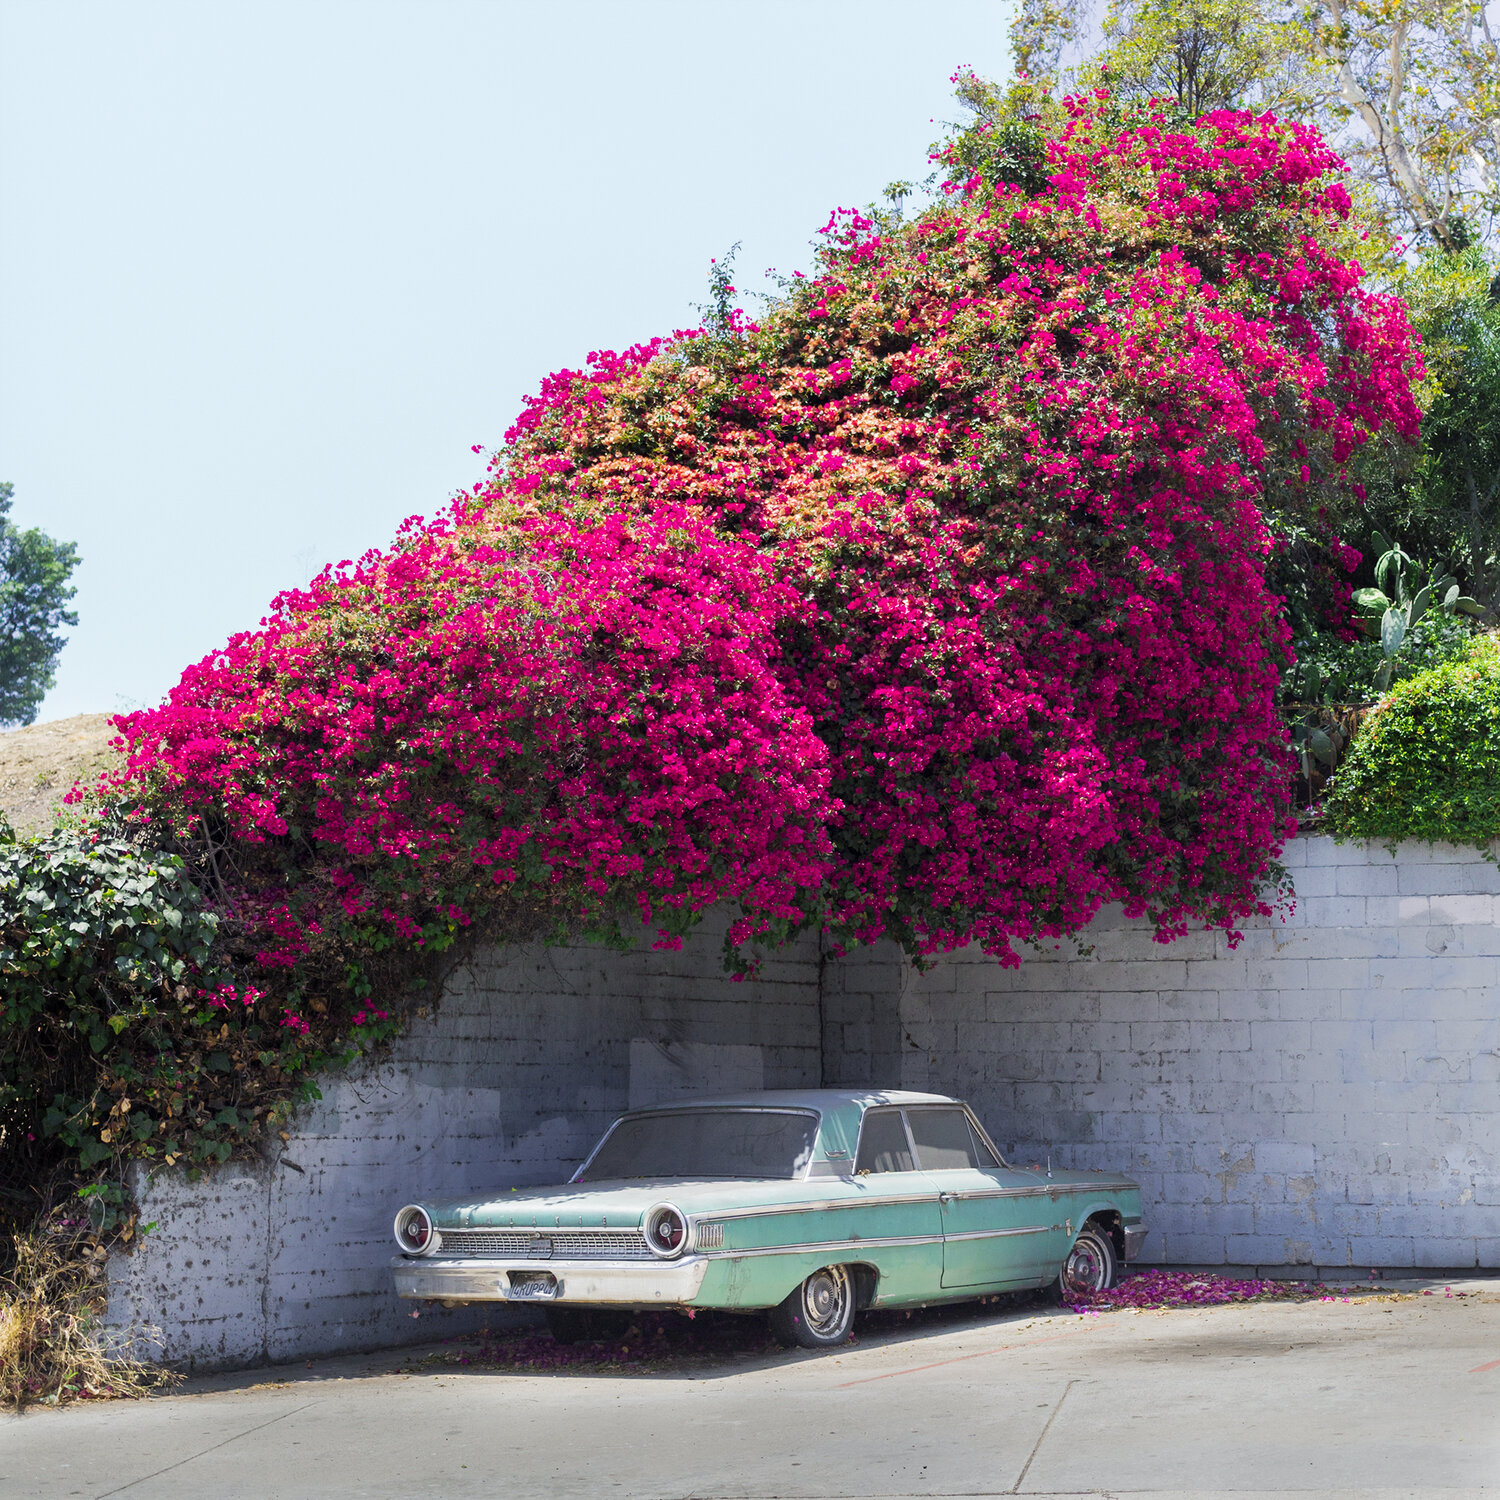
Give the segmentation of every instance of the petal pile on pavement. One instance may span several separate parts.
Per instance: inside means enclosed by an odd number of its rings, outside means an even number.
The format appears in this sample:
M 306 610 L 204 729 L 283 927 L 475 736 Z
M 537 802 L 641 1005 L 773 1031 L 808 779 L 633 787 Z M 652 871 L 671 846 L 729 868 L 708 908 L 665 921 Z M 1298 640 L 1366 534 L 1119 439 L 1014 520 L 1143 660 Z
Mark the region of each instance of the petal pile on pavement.
M 1303 1301 L 1329 1297 L 1329 1293 L 1368 1292 L 1375 1289 L 1369 1285 L 1336 1285 L 1313 1281 L 1281 1281 L 1266 1279 L 1238 1279 L 1206 1273 L 1176 1272 L 1149 1270 L 1124 1277 L 1114 1288 L 1068 1303 L 1076 1313 L 1111 1311 L 1109 1310 L 1180 1308 L 1264 1301 Z
M 533 1373 L 648 1372 L 705 1359 L 789 1357 L 798 1352 L 782 1349 L 761 1317 L 702 1311 L 691 1317 L 679 1312 L 644 1312 L 630 1316 L 616 1336 L 562 1344 L 542 1327 L 500 1329 L 446 1341 L 444 1348 L 419 1360 L 409 1369 L 465 1368 Z M 1206 1273 L 1147 1270 L 1125 1276 L 1113 1289 L 1067 1305 L 1080 1316 L 1115 1311 L 1163 1311 L 1248 1303 L 1336 1301 L 1374 1296 L 1381 1300 L 1409 1300 L 1419 1296 L 1473 1297 L 1479 1294 L 1443 1290 L 1399 1291 L 1374 1284 L 1234 1278 Z M 937 1332 L 946 1323 L 973 1318 L 976 1305 L 968 1303 L 915 1311 L 876 1311 L 864 1314 L 852 1343 L 900 1330 Z M 1005 1294 L 992 1300 L 1016 1308 L 1035 1300 L 1035 1294 Z

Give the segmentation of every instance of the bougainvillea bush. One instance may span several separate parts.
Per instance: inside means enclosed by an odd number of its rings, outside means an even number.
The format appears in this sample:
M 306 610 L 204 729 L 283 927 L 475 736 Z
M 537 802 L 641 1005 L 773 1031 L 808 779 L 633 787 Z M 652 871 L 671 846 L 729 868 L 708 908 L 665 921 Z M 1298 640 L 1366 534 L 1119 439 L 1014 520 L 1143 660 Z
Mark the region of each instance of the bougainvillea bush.
M 1072 102 L 1067 126 L 1016 170 L 958 167 L 936 204 L 911 220 L 838 211 L 823 231 L 817 266 L 763 316 L 656 340 L 548 377 L 469 494 L 433 522 L 410 522 L 395 544 L 279 599 L 266 623 L 191 669 L 162 706 L 120 720 L 128 763 L 103 794 L 118 816 L 190 862 L 223 926 L 201 988 L 223 1025 L 271 1028 L 313 1047 L 398 1025 L 398 974 L 471 937 L 650 931 L 674 943 L 710 904 L 731 905 L 730 962 L 744 966 L 797 931 L 818 927 L 836 947 L 891 937 L 919 957 L 973 942 L 1010 964 L 1016 944 L 1077 932 L 1106 901 L 1149 915 L 1164 941 L 1198 922 L 1231 928 L 1273 897 L 1290 770 L 1274 695 L 1289 636 L 1267 576 L 1269 512 L 1326 520 L 1350 459 L 1376 430 L 1414 435 L 1417 358 L 1400 305 L 1365 290 L 1339 164 L 1313 131 L 1271 118 L 1217 113 L 1186 129 L 1099 97 Z

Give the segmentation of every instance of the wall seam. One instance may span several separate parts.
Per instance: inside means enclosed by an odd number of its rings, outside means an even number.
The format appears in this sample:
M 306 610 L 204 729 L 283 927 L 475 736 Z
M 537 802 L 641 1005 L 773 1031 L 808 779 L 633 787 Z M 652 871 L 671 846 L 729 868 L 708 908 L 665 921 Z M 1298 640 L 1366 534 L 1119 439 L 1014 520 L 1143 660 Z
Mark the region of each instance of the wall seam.
M 826 934 L 820 931 L 818 938 L 818 951 L 816 975 L 816 996 L 818 1032 L 819 1087 L 830 1087 L 828 1054 L 829 1048 L 825 988 L 826 972 L 828 960 Z

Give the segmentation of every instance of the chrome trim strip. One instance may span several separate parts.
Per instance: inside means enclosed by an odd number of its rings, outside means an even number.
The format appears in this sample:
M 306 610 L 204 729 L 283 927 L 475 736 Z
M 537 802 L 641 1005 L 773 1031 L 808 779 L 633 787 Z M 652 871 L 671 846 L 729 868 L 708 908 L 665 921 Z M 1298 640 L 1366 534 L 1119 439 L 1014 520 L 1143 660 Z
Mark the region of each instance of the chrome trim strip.
M 729 1259 L 777 1254 L 799 1254 L 841 1249 L 853 1251 L 865 1248 L 881 1248 L 1008 1237 L 1050 1232 L 1046 1225 L 974 1231 L 951 1234 L 945 1234 L 841 1239 L 817 1242 L 795 1242 L 784 1245 L 723 1250 L 705 1253 L 709 1259 Z
M 950 1192 L 946 1195 L 953 1200 L 980 1200 L 993 1198 L 1047 1196 L 1086 1193 L 1098 1191 L 1124 1191 L 1133 1190 L 1134 1185 L 1104 1183 L 1100 1184 L 1070 1184 L 1008 1189 L 987 1189 Z
M 843 1250 L 852 1253 L 865 1248 L 884 1248 L 915 1245 L 942 1244 L 943 1236 L 939 1234 L 896 1237 L 874 1237 L 866 1239 L 845 1238 L 819 1242 L 797 1242 L 784 1245 L 723 1250 L 706 1254 L 705 1259 L 732 1259 L 794 1254 L 819 1253 L 834 1250 Z
M 767 1205 L 753 1208 L 718 1210 L 712 1212 L 711 1217 L 717 1220 L 733 1220 L 763 1216 L 779 1216 L 791 1213 L 816 1212 L 843 1208 L 854 1209 L 921 1204 L 937 1205 L 936 1189 L 925 1193 L 899 1196 L 883 1196 L 867 1199 L 849 1197 L 834 1199 L 814 1199 L 803 1203 Z
M 844 1208 L 866 1208 L 936 1203 L 938 1190 L 934 1189 L 926 1193 L 868 1198 L 813 1199 L 802 1203 L 769 1205 L 752 1208 L 705 1211 L 703 1216 L 725 1221 L 760 1216 L 776 1216 L 791 1213 L 827 1211 Z M 1137 1184 L 1120 1182 L 1102 1182 L 1095 1184 L 1064 1184 L 1017 1188 L 1000 1188 L 949 1195 L 966 1199 L 1020 1198 L 1100 1192 L 1136 1191 Z M 905 1173 L 881 1174 L 881 1176 L 905 1176 Z
M 1029 1227 L 974 1231 L 944 1235 L 945 1242 L 976 1240 L 1050 1232 L 1048 1226 L 1031 1226 Z

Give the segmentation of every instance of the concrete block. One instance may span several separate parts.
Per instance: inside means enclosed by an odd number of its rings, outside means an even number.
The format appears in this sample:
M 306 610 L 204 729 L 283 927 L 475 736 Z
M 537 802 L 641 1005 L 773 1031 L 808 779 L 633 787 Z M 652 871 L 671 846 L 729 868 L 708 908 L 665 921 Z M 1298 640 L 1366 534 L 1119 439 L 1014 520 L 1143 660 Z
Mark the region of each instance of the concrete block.
M 1121 993 L 1099 990 L 1099 1018 L 1104 1022 L 1130 1024 L 1159 1020 L 1161 1013 L 1158 992 L 1144 992 L 1136 991 Z
M 1393 1268 L 1408 1268 L 1417 1265 L 1414 1241 L 1408 1237 L 1394 1237 L 1375 1235 L 1349 1236 L 1350 1265 L 1354 1267 Z
M 1151 1257 L 1168 1264 L 1221 1266 L 1226 1258 L 1226 1239 L 1225 1235 L 1180 1233 L 1164 1230 L 1161 1234 L 1161 1248 L 1157 1256 Z
M 1496 921 L 1497 896 L 1487 893 L 1457 893 L 1431 896 L 1430 917 L 1433 924 L 1474 925 L 1493 927 Z
M 1251 1050 L 1221 1053 L 1217 1059 L 1219 1079 L 1221 1083 L 1258 1083 L 1279 1081 L 1283 1076 L 1285 1060 L 1275 1049 Z
M 1189 1023 L 1188 1044 L 1194 1052 L 1210 1053 L 1247 1052 L 1251 1047 L 1251 1027 L 1249 1022 L 1244 1020 L 1215 1020 L 1211 1021 L 1193 1021 Z
M 1466 1055 L 1457 1055 L 1434 1052 L 1420 1055 L 1410 1052 L 1406 1058 L 1407 1077 L 1413 1081 L 1432 1082 L 1439 1084 L 1466 1083 L 1471 1079 L 1471 1059 Z
M 1422 1235 L 1413 1237 L 1414 1255 L 1414 1264 L 1419 1267 L 1438 1267 L 1446 1269 L 1475 1267 L 1479 1264 L 1478 1247 L 1475 1237 L 1430 1237 Z
M 1225 1236 L 1224 1247 L 1226 1258 L 1233 1262 L 1256 1266 L 1282 1264 L 1287 1261 L 1287 1241 L 1289 1237 L 1284 1235 L 1252 1233 Z M 1306 1252 L 1305 1263 L 1311 1263 L 1310 1246 Z
M 1220 991 L 1220 1017 L 1224 1020 L 1275 1020 L 1281 1018 L 1282 1004 L 1281 992 L 1274 988 L 1254 988 L 1244 986 Z
M 1335 896 L 1337 892 L 1337 872 L 1330 866 L 1310 864 L 1307 868 L 1294 874 L 1294 885 L 1298 902 L 1302 904 L 1318 898 Z
M 1398 874 L 1399 888 L 1402 894 L 1447 897 L 1469 894 L 1494 896 L 1500 888 L 1500 870 L 1476 858 L 1469 861 L 1427 865 L 1401 863 Z
M 1292 839 L 1284 848 L 1280 856 L 1280 861 L 1289 871 L 1305 867 L 1308 861 L 1308 847 L 1310 840 L 1305 835 Z
M 1130 1045 L 1136 1052 L 1157 1052 L 1183 1049 L 1189 1046 L 1190 1040 L 1189 1023 L 1179 1021 L 1168 1021 L 1152 1022 L 1133 1023 L 1130 1027 Z
M 1330 894 L 1305 896 L 1300 904 L 1303 930 L 1315 941 L 1314 935 L 1325 930 L 1352 929 L 1363 931 L 1367 921 L 1365 896 Z
M 1165 1021 L 1183 1021 L 1198 1022 L 1215 1021 L 1219 1019 L 1219 997 L 1217 991 L 1211 990 L 1162 991 L 1158 996 L 1161 1018 Z
M 1317 1147 L 1310 1143 L 1280 1140 L 1263 1140 L 1254 1145 L 1256 1167 L 1263 1172 L 1288 1175 L 1313 1172 L 1317 1165 Z
M 1361 861 L 1335 867 L 1335 889 L 1338 895 L 1363 896 L 1392 896 L 1398 893 L 1397 867 L 1394 861 L 1382 863 Z

